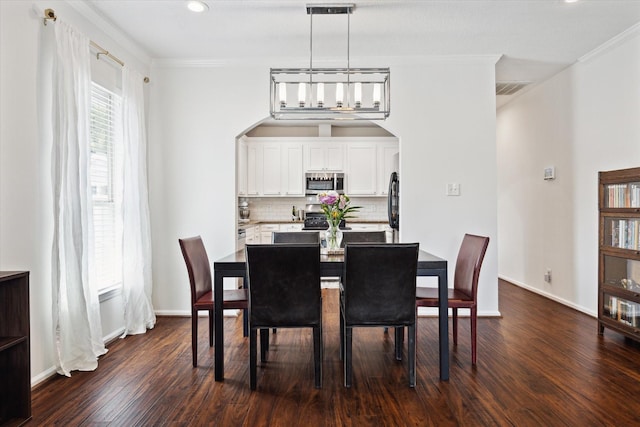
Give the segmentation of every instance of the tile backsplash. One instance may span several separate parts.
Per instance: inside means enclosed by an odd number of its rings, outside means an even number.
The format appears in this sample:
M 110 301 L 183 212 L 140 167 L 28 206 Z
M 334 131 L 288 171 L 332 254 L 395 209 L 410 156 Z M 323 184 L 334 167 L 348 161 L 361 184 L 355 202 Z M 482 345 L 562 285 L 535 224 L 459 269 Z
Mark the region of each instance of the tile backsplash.
M 250 215 L 250 219 L 256 221 L 286 221 L 291 220 L 292 208 L 294 205 L 297 211 L 301 209 L 305 209 L 306 203 L 306 199 L 302 197 L 292 197 L 288 198 L 245 198 L 249 203 Z M 383 197 L 351 197 L 351 205 L 362 207 L 354 214 L 355 218 L 350 221 L 355 222 L 359 219 L 369 221 L 387 221 L 387 198 Z

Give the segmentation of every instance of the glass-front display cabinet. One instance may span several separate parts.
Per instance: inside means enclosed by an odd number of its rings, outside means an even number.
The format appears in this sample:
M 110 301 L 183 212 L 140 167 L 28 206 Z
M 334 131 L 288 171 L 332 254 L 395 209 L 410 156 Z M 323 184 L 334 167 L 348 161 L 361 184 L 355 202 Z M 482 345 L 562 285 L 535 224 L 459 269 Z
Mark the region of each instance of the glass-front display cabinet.
M 640 341 L 640 168 L 599 172 L 599 255 L 598 330 L 601 335 L 606 327 L 634 339 Z

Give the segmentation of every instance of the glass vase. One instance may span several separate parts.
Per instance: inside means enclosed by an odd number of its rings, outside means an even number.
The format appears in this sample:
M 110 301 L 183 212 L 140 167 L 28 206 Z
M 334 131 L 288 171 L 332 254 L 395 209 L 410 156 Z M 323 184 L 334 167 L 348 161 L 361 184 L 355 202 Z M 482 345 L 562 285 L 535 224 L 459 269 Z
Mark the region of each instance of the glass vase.
M 327 245 L 327 249 L 330 251 L 335 251 L 339 249 L 341 244 L 342 238 L 342 231 L 340 230 L 338 225 L 334 225 L 330 224 L 326 232 L 325 237 Z

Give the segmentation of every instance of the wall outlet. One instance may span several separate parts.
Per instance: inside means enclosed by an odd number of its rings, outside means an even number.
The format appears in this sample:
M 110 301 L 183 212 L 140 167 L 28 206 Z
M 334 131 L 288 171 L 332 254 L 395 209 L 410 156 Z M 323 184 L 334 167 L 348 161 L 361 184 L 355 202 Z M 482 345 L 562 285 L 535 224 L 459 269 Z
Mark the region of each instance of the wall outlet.
M 460 184 L 458 183 L 448 183 L 446 189 L 446 195 L 449 196 L 459 196 L 460 194 Z
M 544 275 L 544 281 L 550 284 L 552 280 L 552 273 L 551 269 L 547 269 L 545 274 Z

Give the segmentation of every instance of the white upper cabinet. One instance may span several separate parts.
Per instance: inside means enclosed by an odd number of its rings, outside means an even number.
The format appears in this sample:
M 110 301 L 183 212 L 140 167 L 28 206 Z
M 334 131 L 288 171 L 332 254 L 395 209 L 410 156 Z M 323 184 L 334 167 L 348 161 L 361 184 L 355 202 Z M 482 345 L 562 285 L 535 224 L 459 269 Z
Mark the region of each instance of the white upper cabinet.
M 318 141 L 305 144 L 305 158 L 304 169 L 307 171 L 344 171 L 345 144 L 327 141 Z
M 284 196 L 304 196 L 303 143 L 266 142 L 251 140 L 246 141 L 246 196 L 267 196 L 271 197 Z M 238 182 L 242 180 L 242 176 L 238 176 Z M 239 148 L 239 156 L 243 150 Z M 240 182 L 237 188 L 241 188 Z M 239 164 L 243 163 L 239 160 Z
M 237 148 L 237 156 L 236 160 L 237 170 L 237 191 L 239 196 L 247 196 L 247 162 L 248 158 L 247 145 L 245 141 L 239 140 Z
M 304 138 L 244 137 L 238 142 L 237 177 L 238 196 L 255 197 L 301 197 L 305 195 L 304 172 L 340 171 L 345 173 L 346 192 L 351 196 L 386 196 L 388 189 L 388 183 L 391 172 L 395 170 L 394 157 L 398 152 L 398 140 L 392 137 L 378 138 Z
M 348 196 L 371 196 L 376 195 L 377 185 L 377 148 L 375 143 L 349 143 L 347 149 L 346 187 Z
M 397 172 L 398 165 L 396 164 L 399 151 L 399 146 L 397 142 L 390 142 L 378 144 L 378 168 L 377 166 L 378 174 L 377 181 L 378 189 L 377 194 L 386 196 L 388 193 L 388 188 L 390 177 L 392 172 Z
M 304 184 L 303 153 L 303 145 L 300 143 L 284 143 L 282 146 L 282 164 L 283 164 L 281 180 L 281 186 L 283 190 L 283 195 L 288 196 L 304 196 L 305 191 Z
M 262 195 L 269 196 L 275 196 L 282 195 L 283 191 L 281 184 L 282 160 L 281 157 L 281 145 L 276 143 L 270 144 L 263 144 L 263 188 Z

